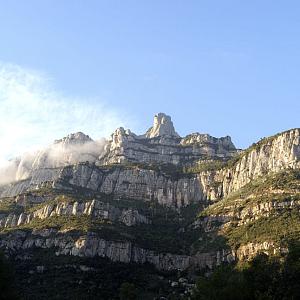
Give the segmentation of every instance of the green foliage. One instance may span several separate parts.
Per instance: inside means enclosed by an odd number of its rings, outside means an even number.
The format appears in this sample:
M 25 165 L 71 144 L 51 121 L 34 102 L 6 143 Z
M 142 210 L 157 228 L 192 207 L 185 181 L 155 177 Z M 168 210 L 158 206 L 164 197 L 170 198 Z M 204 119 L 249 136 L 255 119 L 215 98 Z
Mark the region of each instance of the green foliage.
M 298 169 L 289 169 L 271 175 L 266 177 L 265 184 L 265 186 L 269 187 L 273 189 L 282 189 L 287 190 L 285 189 L 296 190 L 300 190 L 300 170 Z
M 242 244 L 245 244 L 249 242 L 262 242 L 266 241 L 275 242 L 275 244 L 279 245 L 283 243 L 287 243 L 289 240 L 298 239 L 300 240 L 300 214 L 299 209 L 287 209 L 279 214 L 274 214 L 268 217 L 263 217 L 257 220 L 241 226 L 236 227 L 232 226 L 226 231 L 225 235 L 228 239 L 230 245 L 235 248 Z
M 198 300 L 219 300 L 223 299 L 230 300 L 236 300 L 251 299 L 248 294 L 244 279 L 242 275 L 235 271 L 233 266 L 221 266 L 215 270 L 209 278 L 203 276 L 198 279 L 193 299 Z
M 126 282 L 123 282 L 120 288 L 120 300 L 133 300 L 137 299 L 136 289 L 134 284 Z
M 260 177 L 251 181 L 237 191 L 231 194 L 227 197 L 210 206 L 200 213 L 199 217 L 219 214 L 223 215 L 229 212 L 236 208 L 240 210 L 246 207 L 255 205 L 259 203 L 272 202 L 279 202 L 295 200 L 300 200 L 300 170 L 285 170 L 284 171 L 266 176 Z M 281 193 L 277 193 L 279 189 Z
M 7 214 L 13 212 L 17 213 L 22 211 L 22 208 L 21 208 L 17 206 L 15 200 L 14 202 L 14 198 L 3 198 L 1 199 L 0 200 L 0 214 Z
M 59 216 L 53 216 L 43 219 L 35 218 L 29 223 L 21 225 L 17 227 L 10 228 L 6 228 L 1 231 L 1 234 L 5 234 L 12 231 L 17 230 L 15 229 L 22 230 L 27 230 L 38 229 L 36 230 L 53 228 L 55 229 L 65 231 L 76 231 L 84 233 L 95 230 L 99 229 L 100 230 L 104 225 L 109 224 L 106 220 L 97 219 L 93 220 L 90 216 L 85 215 L 77 216 L 68 216 L 63 215 Z
M 8 262 L 2 253 L 0 251 L 0 299 L 7 300 L 11 300 L 18 299 L 14 286 L 13 273 L 11 268 Z
M 183 172 L 186 173 L 198 173 L 208 171 L 214 171 L 222 169 L 226 164 L 226 162 L 221 160 L 210 160 L 208 161 L 199 161 L 198 163 L 191 167 L 187 167 L 183 168 Z
M 210 276 L 202 276 L 198 279 L 193 298 L 193 300 L 235 300 L 278 299 L 299 299 L 300 293 L 300 244 L 299 241 L 290 245 L 290 251 L 284 262 L 275 257 L 269 257 L 264 254 L 260 254 L 251 261 L 241 266 L 236 266 L 230 265 L 218 267 Z
M 148 211 L 148 215 L 152 221 L 151 225 L 144 224 L 140 224 L 136 226 L 126 227 L 123 225 L 118 227 L 119 232 L 122 231 L 132 236 L 132 241 L 142 247 L 160 252 L 166 252 L 180 254 L 188 254 L 193 243 L 201 236 L 201 232 L 197 229 L 193 230 L 188 226 L 195 217 L 200 209 L 198 204 L 194 204 L 182 209 L 181 213 L 171 209 L 162 206 L 155 202 L 154 201 Z
M 196 254 L 198 252 L 202 253 L 211 252 L 215 252 L 219 250 L 222 250 L 230 248 L 229 247 L 226 237 L 222 235 L 215 232 L 207 232 L 201 231 L 200 237 L 192 244 L 192 254 Z
M 58 299 L 63 300 L 72 299 L 110 299 L 115 300 L 119 299 L 121 284 L 127 282 L 134 283 L 137 299 L 152 300 L 158 295 L 161 288 L 165 294 L 169 294 L 168 285 L 168 279 L 172 274 L 162 273 L 158 271 L 152 266 L 148 264 L 143 265 L 112 262 L 105 258 L 95 257 L 92 258 L 63 255 L 56 256 L 53 249 L 27 249 L 23 254 L 31 257 L 31 260 L 26 260 L 16 261 L 16 280 L 17 288 L 26 299 L 37 299 L 41 300 L 52 299 Z M 44 272 L 37 272 L 37 266 L 44 266 Z M 91 268 L 91 271 L 84 271 L 81 267 Z
M 223 246 L 224 248 L 226 244 L 235 249 L 250 242 L 257 243 L 261 243 L 267 241 L 273 243 L 275 247 L 282 246 L 286 246 L 289 241 L 293 239 L 300 239 L 300 215 L 298 207 L 290 208 L 275 207 L 268 212 L 257 215 L 255 220 L 243 225 L 236 225 L 240 218 L 240 212 L 244 209 L 249 210 L 249 216 L 251 216 L 251 211 L 254 206 L 257 209 L 259 205 L 267 202 L 271 204 L 275 202 L 278 203 L 296 201 L 300 200 L 300 170 L 286 170 L 281 172 L 253 180 L 235 193 L 210 206 L 200 213 L 199 219 L 211 216 L 229 216 L 230 223 L 221 229 L 222 223 L 218 224 L 212 224 L 217 229 L 208 233 L 204 233 L 201 241 L 198 241 L 197 249 L 201 249 L 205 243 L 212 248 L 218 249 L 222 244 L 214 243 L 218 241 L 217 237 L 223 236 Z
M 227 160 L 214 160 L 208 161 L 210 160 L 199 161 L 198 163 L 191 167 L 183 168 L 183 172 L 186 173 L 196 173 L 208 171 L 215 171 L 223 169 L 229 169 L 234 168 L 237 164 L 239 162 L 245 157 L 249 155 L 252 151 L 260 151 L 260 150 L 264 145 L 272 143 L 274 139 L 288 131 L 280 133 L 279 133 L 273 136 L 265 138 L 260 139 L 260 141 L 256 143 L 253 143 L 251 146 L 237 154 L 232 158 Z

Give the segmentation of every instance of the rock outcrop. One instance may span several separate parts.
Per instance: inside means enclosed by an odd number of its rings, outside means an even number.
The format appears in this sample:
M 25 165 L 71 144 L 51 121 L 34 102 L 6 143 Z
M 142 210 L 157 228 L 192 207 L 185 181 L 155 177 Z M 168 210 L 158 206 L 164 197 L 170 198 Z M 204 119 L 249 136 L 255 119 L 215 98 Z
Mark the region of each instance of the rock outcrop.
M 300 169 L 300 129 L 294 129 L 263 140 L 244 151 L 237 150 L 229 137 L 215 138 L 207 134 L 195 133 L 182 138 L 176 132 L 170 117 L 161 113 L 155 116 L 153 126 L 143 135 L 137 135 L 120 127 L 114 132 L 109 141 L 95 142 L 82 133 L 73 134 L 55 142 L 51 147 L 14 161 L 16 170 L 15 182 L 0 187 L 0 205 L 8 200 L 4 197 L 16 197 L 14 210 L 9 211 L 10 203 L 0 210 L 0 227 L 6 229 L 1 233 L 0 246 L 8 251 L 22 251 L 31 248 L 54 248 L 57 255 L 70 255 L 84 257 L 105 257 L 117 262 L 151 263 L 161 270 L 186 270 L 190 268 L 209 268 L 224 261 L 230 262 L 235 259 L 245 259 L 260 251 L 271 253 L 280 253 L 280 247 L 271 241 L 248 243 L 229 250 L 225 245 L 211 251 L 197 251 L 202 239 L 198 237 L 177 251 L 182 254 L 159 253 L 136 244 L 134 228 L 143 229 L 142 233 L 155 241 L 158 236 L 157 231 L 145 231 L 152 227 L 161 228 L 161 219 L 168 220 L 168 213 L 164 219 L 160 215 L 155 225 L 155 215 L 151 217 L 136 207 L 118 208 L 117 201 L 133 201 L 138 206 L 142 204 L 148 207 L 157 205 L 171 214 L 178 214 L 174 220 L 180 225 L 170 232 L 176 237 L 187 230 L 204 229 L 200 233 L 208 236 L 218 229 L 222 230 L 233 221 L 237 229 L 263 217 L 267 218 L 275 212 L 279 214 L 285 210 L 299 208 L 299 198 L 281 201 L 272 200 L 239 207 L 227 205 L 228 211 L 208 216 L 200 221 L 193 219 L 186 221 L 183 211 L 188 214 L 188 209 L 195 206 L 198 211 L 233 194 L 253 180 L 279 171 L 291 169 Z M 89 232 L 76 237 L 68 231 L 60 232 L 53 228 L 43 232 L 18 230 L 37 219 L 42 220 L 56 216 L 77 217 L 84 216 L 109 221 L 109 225 L 119 223 L 126 229 L 126 233 L 119 239 L 108 238 Z M 26 196 L 40 191 L 48 191 L 62 194 L 91 195 L 92 201 L 71 201 L 52 202 L 46 195 Z M 34 206 L 30 211 L 26 210 L 27 205 Z M 113 202 L 104 201 L 105 197 Z M 251 202 L 251 196 L 246 201 Z
M 227 159 L 232 157 L 238 152 L 228 136 L 220 139 L 212 137 L 206 134 L 195 133 L 182 139 L 176 132 L 170 117 L 161 113 L 155 116 L 153 127 L 150 128 L 145 135 L 137 136 L 129 130 L 122 128 L 118 128 L 113 134 L 107 144 L 103 153 L 97 162 L 98 165 L 131 162 L 147 164 L 151 163 L 160 164 L 190 165 L 199 160 L 210 158 Z
M 300 168 L 300 129 L 293 129 L 261 141 L 241 154 L 241 158 L 231 167 L 226 167 L 222 169 L 211 172 L 210 176 L 213 177 L 213 181 L 221 183 L 220 187 L 222 190 L 222 196 L 226 196 L 244 186 L 251 181 L 259 177 L 278 172 L 287 169 L 296 169 Z
M 31 178 L 3 187 L 0 191 L 1 197 L 11 197 L 37 187 L 46 182 L 51 182 L 52 187 L 69 188 L 69 185 L 82 187 L 107 194 L 113 194 L 116 198 L 124 197 L 149 201 L 155 200 L 164 205 L 172 207 L 180 207 L 197 202 L 220 199 L 239 189 L 254 179 L 267 174 L 290 168 L 300 168 L 300 145 L 299 128 L 278 135 L 263 142 L 241 154 L 239 160 L 230 167 L 206 171 L 201 171 L 197 174 L 188 174 L 173 178 L 168 174 L 155 170 L 143 169 L 143 167 L 116 167 L 110 168 L 93 166 L 93 164 L 78 164 L 61 168 L 43 169 L 33 170 Z
M 172 120 L 171 122 L 171 117 L 166 115 L 163 113 L 158 113 L 156 116 L 155 114 L 153 126 L 146 132 L 145 137 L 148 138 L 152 138 L 162 136 L 166 136 L 180 138 L 179 134 L 175 132 L 175 130 Z
M 222 262 L 229 262 L 234 260 L 234 254 L 230 251 L 220 251 L 205 253 L 199 253 L 195 256 L 183 255 L 179 255 L 168 253 L 158 253 L 154 251 L 141 248 L 130 242 L 124 241 L 110 241 L 99 238 L 95 233 L 90 233 L 86 235 L 82 235 L 77 237 L 53 230 L 45 229 L 47 230 L 38 230 L 34 231 L 30 234 L 20 230 L 2 237 L 0 241 L 0 247 L 11 253 L 32 248 L 54 248 L 56 255 L 68 255 L 84 257 L 94 257 L 96 256 L 109 258 L 112 262 L 121 262 L 128 263 L 132 262 L 141 264 L 150 263 L 154 265 L 157 269 L 167 271 L 178 270 L 182 271 L 191 268 L 212 268 L 213 266 Z
M 105 140 L 93 141 L 89 136 L 79 132 L 71 134 L 59 140 L 56 140 L 52 145 L 33 153 L 27 153 L 21 156 L 19 160 L 12 163 L 9 169 L 14 169 L 15 174 L 12 181 L 24 180 L 32 176 L 32 172 L 36 170 L 48 168 L 55 168 L 86 161 L 95 162 L 97 158 L 103 151 Z
M 221 159 L 225 160 L 230 158 L 238 153 L 229 136 L 218 139 L 206 134 L 195 133 L 182 139 L 176 132 L 170 117 L 162 113 L 158 113 L 154 118 L 154 124 L 145 134 L 139 136 L 123 128 L 118 128 L 112 135 L 109 141 L 103 139 L 99 141 L 93 141 L 89 136 L 79 132 L 69 135 L 61 139 L 57 140 L 50 146 L 34 153 L 27 153 L 12 162 L 7 173 L 14 173 L 9 175 L 11 182 L 16 181 L 25 180 L 33 176 L 33 172 L 37 170 L 49 168 L 56 168 L 88 161 L 88 162 L 95 163 L 99 166 L 103 165 L 116 164 L 127 162 L 146 164 L 161 164 L 192 165 L 195 161 L 209 159 Z
M 188 176 L 177 179 L 153 170 L 147 170 L 139 168 L 131 168 L 115 167 L 111 169 L 97 167 L 91 164 L 76 164 L 78 165 L 65 167 L 61 169 L 41 169 L 33 173 L 33 177 L 28 180 L 12 184 L 2 191 L 1 197 L 10 197 L 15 196 L 27 190 L 33 190 L 41 186 L 46 182 L 50 182 L 51 186 L 58 189 L 69 189 L 73 187 L 81 187 L 109 195 L 113 195 L 116 200 L 122 197 L 144 201 L 158 201 L 160 204 L 171 207 L 182 207 L 194 202 L 198 202 L 207 198 L 203 193 L 202 183 L 197 178 L 197 176 Z
M 32 212 L 23 212 L 19 214 L 11 213 L 7 215 L 0 215 L 0 228 L 16 227 L 22 225 L 30 223 L 33 219 L 37 218 L 42 220 L 50 217 L 59 216 L 90 216 L 94 218 L 115 222 L 120 222 L 128 226 L 132 226 L 141 223 L 150 224 L 150 221 L 146 217 L 142 215 L 135 209 L 123 209 L 121 210 L 113 206 L 108 203 L 104 203 L 98 200 L 89 201 L 80 203 L 78 202 L 68 202 L 62 201 L 56 204 L 47 204 Z

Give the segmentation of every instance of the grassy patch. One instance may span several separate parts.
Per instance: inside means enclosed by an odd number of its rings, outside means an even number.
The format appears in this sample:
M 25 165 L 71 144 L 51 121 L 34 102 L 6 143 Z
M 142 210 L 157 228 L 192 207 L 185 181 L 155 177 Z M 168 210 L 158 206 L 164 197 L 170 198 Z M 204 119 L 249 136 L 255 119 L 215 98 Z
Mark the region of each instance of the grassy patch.
M 231 227 L 226 230 L 225 235 L 228 239 L 228 241 L 231 246 L 236 248 L 237 246 L 251 242 L 258 242 L 271 241 L 279 243 L 286 243 L 291 240 L 300 240 L 300 214 L 298 209 L 288 209 L 283 212 L 279 214 L 274 214 L 268 217 L 263 217 L 257 220 L 241 226 L 237 227 Z
M 2 198 L 0 201 L 0 214 L 18 213 L 21 213 L 23 210 L 23 208 L 17 205 L 14 198 Z

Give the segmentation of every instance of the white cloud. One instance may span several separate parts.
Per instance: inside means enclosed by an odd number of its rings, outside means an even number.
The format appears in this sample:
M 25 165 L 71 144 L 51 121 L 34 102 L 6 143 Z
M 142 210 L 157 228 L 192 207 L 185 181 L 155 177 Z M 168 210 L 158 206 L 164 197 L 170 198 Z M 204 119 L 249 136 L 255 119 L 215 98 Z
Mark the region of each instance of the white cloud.
M 62 137 L 72 132 L 81 131 L 97 139 L 104 136 L 108 136 L 116 128 L 120 126 L 129 127 L 130 123 L 129 118 L 119 111 L 107 105 L 104 101 L 93 99 L 78 99 L 71 97 L 67 97 L 54 89 L 51 80 L 45 75 L 39 72 L 33 70 L 29 70 L 16 65 L 0 63 L 0 165 L 4 163 L 8 158 L 12 158 L 24 152 L 35 150 L 50 144 L 54 140 Z

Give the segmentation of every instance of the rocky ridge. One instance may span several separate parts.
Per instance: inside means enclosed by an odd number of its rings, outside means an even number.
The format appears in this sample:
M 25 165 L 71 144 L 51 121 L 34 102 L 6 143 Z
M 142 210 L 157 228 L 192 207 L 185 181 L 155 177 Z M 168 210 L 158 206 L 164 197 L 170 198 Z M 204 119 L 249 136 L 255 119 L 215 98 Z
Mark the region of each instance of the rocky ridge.
M 78 164 L 61 168 L 41 169 L 33 171 L 30 178 L 5 187 L 0 190 L 1 197 L 11 197 L 40 185 L 45 182 L 52 182 L 53 187 L 59 186 L 63 187 L 64 183 L 82 187 L 109 194 L 113 194 L 117 197 L 130 197 L 148 200 L 156 200 L 165 205 L 181 207 L 199 201 L 220 199 L 241 188 L 252 180 L 270 173 L 290 168 L 295 169 L 300 167 L 300 129 L 295 129 L 266 140 L 254 147 L 241 154 L 237 161 L 230 167 L 226 166 L 226 161 L 224 167 L 203 171 L 200 167 L 199 172 L 188 174 L 181 173 L 181 178 L 174 178 L 163 172 L 152 169 L 144 169 L 142 165 L 135 167 L 108 168 L 95 166 L 88 164 Z
M 47 204 L 32 212 L 23 212 L 19 214 L 10 213 L 10 214 L 2 216 L 0 214 L 0 228 L 15 227 L 30 223 L 34 218 L 43 219 L 56 216 L 80 216 L 85 215 L 104 220 L 123 223 L 127 226 L 132 226 L 141 223 L 149 224 L 151 222 L 146 217 L 140 214 L 137 210 L 131 209 L 125 209 L 121 210 L 110 205 L 94 199 L 95 200 L 80 203 L 76 201 L 72 203 L 62 201 L 56 204 Z
M 173 164 L 177 165 L 181 164 L 190 165 L 200 159 L 205 159 L 209 158 L 218 159 L 227 159 L 233 157 L 237 151 L 229 136 L 222 138 L 215 138 L 207 134 L 195 133 L 184 138 L 182 138 L 176 133 L 170 117 L 160 113 L 154 117 L 154 125 L 149 129 L 145 135 L 137 136 L 129 130 L 122 128 L 118 128 L 113 134 L 105 147 L 103 154 L 99 158 L 98 165 L 105 165 L 126 162 L 141 162 L 147 164 L 155 163 L 166 164 Z
M 76 201 L 43 205 L 43 198 L 36 198 L 36 203 L 43 206 L 28 213 L 6 212 L 1 214 L 0 227 L 12 229 L 16 231 L 2 236 L 0 245 L 10 251 L 17 251 L 31 247 L 51 248 L 57 246 L 56 255 L 93 256 L 107 257 L 113 261 L 144 263 L 148 262 L 153 264 L 159 269 L 167 270 L 210 267 L 221 262 L 247 258 L 260 251 L 271 253 L 281 253 L 286 248 L 271 240 L 242 242 L 235 248 L 230 249 L 224 244 L 207 249 L 201 250 L 206 239 L 215 239 L 214 234 L 227 232 L 228 228 L 236 229 L 290 210 L 299 210 L 299 198 L 277 200 L 275 193 L 271 193 L 273 198 L 263 202 L 256 202 L 254 194 L 238 198 L 232 205 L 229 198 L 239 192 L 250 183 L 260 178 L 286 170 L 300 170 L 300 129 L 293 129 L 263 140 L 244 151 L 237 150 L 233 144 L 230 137 L 216 138 L 206 134 L 195 133 L 182 138 L 177 134 L 170 117 L 159 113 L 154 119 L 154 125 L 143 135 L 138 136 L 128 130 L 119 127 L 102 148 L 88 137 L 78 132 L 54 143 L 64 149 L 73 149 L 67 155 L 62 164 L 49 164 L 49 151 L 41 153 L 33 159 L 33 164 L 20 163 L 19 168 L 22 180 L 0 187 L 0 207 L 7 197 L 19 199 L 21 194 L 40 190 L 46 188 L 61 194 L 71 192 L 98 195 L 100 200 L 87 201 L 83 203 Z M 203 237 L 198 236 L 190 245 L 190 252 L 184 255 L 157 252 L 142 247 L 131 241 L 120 241 L 105 239 L 93 232 L 76 239 L 68 233 L 55 232 L 54 236 L 42 237 L 16 230 L 18 226 L 28 224 L 35 218 L 44 220 L 56 216 L 79 216 L 84 215 L 109 221 L 114 224 L 120 222 L 131 228 L 146 225 L 145 234 L 155 223 L 155 210 L 150 218 L 142 214 L 138 209 L 131 207 L 121 209 L 102 201 L 100 197 L 109 197 L 114 201 L 122 201 L 129 199 L 138 205 L 142 203 L 149 205 L 157 204 L 168 210 L 177 212 L 181 219 L 187 218 L 180 215 L 184 210 L 194 206 L 200 212 L 211 204 L 207 209 L 204 219 L 188 219 L 187 225 L 176 228 L 174 237 L 180 232 L 190 233 L 191 227 L 200 231 Z M 84 151 L 76 151 L 78 144 Z M 223 211 L 219 212 L 218 208 L 222 204 Z
M 77 237 L 72 236 L 65 233 L 59 232 L 53 229 L 49 230 L 38 230 L 34 231 L 30 234 L 20 230 L 10 234 L 4 239 L 0 239 L 0 247 L 8 249 L 10 251 L 23 250 L 31 248 L 55 248 L 56 255 L 68 255 L 86 257 L 93 257 L 98 256 L 108 258 L 113 261 L 129 263 L 131 262 L 143 264 L 147 262 L 153 264 L 157 269 L 166 271 L 175 270 L 185 270 L 191 267 L 198 267 L 202 268 L 207 267 L 211 267 L 216 264 L 220 264 L 223 261 L 232 261 L 234 253 L 226 251 L 218 251 L 215 253 L 200 253 L 196 256 L 182 255 L 176 255 L 168 253 L 157 253 L 153 251 L 136 247 L 130 242 L 112 241 L 108 241 L 97 237 L 96 233 L 91 233 Z

